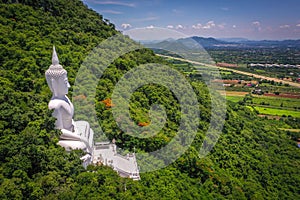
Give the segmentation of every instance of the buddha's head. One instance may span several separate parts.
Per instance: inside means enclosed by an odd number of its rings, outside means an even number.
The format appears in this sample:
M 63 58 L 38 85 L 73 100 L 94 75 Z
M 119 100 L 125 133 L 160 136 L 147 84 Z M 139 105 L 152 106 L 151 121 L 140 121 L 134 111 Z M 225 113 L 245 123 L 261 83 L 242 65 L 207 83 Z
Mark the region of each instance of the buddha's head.
M 51 91 L 52 91 L 54 97 L 61 97 L 65 96 L 68 92 L 68 88 L 70 87 L 67 76 L 67 72 L 59 63 L 58 57 L 54 47 L 53 46 L 52 64 L 49 68 L 45 73 L 46 78 L 48 86 L 49 86 Z

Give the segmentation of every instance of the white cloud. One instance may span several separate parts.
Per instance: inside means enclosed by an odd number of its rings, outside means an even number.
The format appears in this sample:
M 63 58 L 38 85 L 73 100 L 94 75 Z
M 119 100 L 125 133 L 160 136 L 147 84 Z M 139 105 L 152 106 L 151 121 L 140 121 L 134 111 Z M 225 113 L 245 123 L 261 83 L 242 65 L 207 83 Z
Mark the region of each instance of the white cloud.
M 172 29 L 175 27 L 172 25 L 168 25 L 167 28 Z
M 295 25 L 298 27 L 300 27 L 300 24 Z
M 286 25 L 288 24 L 284 25 L 281 25 L 280 28 L 285 29 L 286 28 L 290 28 L 290 25 Z
M 252 21 L 252 25 L 256 26 L 257 27 L 258 27 L 262 24 L 258 21 L 254 21 L 253 23 Z
M 180 24 L 176 26 L 176 29 L 183 29 L 184 27 Z
M 133 25 L 126 23 L 124 23 L 120 26 L 124 29 L 131 28 L 132 26 Z
M 224 29 L 226 24 L 224 23 L 220 24 L 217 26 L 221 29 Z
M 155 27 L 152 25 L 145 27 L 148 29 L 153 29 Z
M 150 21 L 154 21 L 159 19 L 160 18 L 156 16 L 152 16 L 152 17 L 141 18 L 137 19 L 132 19 L 132 21 L 137 22 L 143 22 Z
M 119 1 L 107 1 L 91 0 L 86 0 L 95 4 L 106 5 L 116 5 L 130 7 L 135 7 L 137 6 L 133 3 L 127 3 Z
M 104 11 L 100 11 L 100 13 L 104 13 L 113 14 L 124 14 L 122 12 L 111 10 L 102 10 Z
M 237 26 L 235 25 L 231 26 L 234 28 L 237 28 Z
M 208 21 L 204 27 L 203 25 L 203 29 L 210 29 L 216 26 L 217 25 L 213 22 L 215 21 L 209 21 L 209 23 Z
M 198 24 L 192 26 L 193 29 L 201 29 L 202 28 L 202 24 L 198 23 Z
M 192 28 L 197 30 L 204 29 L 210 29 L 215 28 L 224 29 L 226 25 L 225 23 L 217 24 L 219 25 L 215 24 L 215 22 L 213 21 L 208 21 L 207 23 L 203 25 L 200 23 L 193 25 L 192 24 Z
M 254 21 L 253 23 L 252 21 L 252 24 L 255 28 L 255 30 L 260 31 L 262 30 L 261 25 L 262 24 L 258 21 Z

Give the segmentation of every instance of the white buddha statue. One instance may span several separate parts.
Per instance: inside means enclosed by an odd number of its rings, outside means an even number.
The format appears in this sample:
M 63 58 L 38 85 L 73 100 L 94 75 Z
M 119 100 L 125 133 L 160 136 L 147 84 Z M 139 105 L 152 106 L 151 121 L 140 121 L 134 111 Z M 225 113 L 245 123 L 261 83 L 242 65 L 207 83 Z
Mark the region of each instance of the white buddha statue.
M 82 149 L 88 154 L 81 158 L 85 162 L 90 158 L 92 153 L 93 139 L 93 131 L 89 128 L 89 123 L 84 121 L 74 122 L 73 118 L 74 110 L 73 104 L 70 100 L 66 95 L 70 86 L 67 76 L 67 72 L 59 63 L 58 57 L 54 47 L 53 46 L 52 64 L 49 68 L 45 73 L 46 79 L 51 91 L 53 95 L 48 105 L 48 109 L 54 109 L 53 115 L 56 119 L 55 125 L 56 129 L 60 129 L 62 132 L 59 143 L 58 144 L 63 147 L 67 150 L 78 149 Z
M 55 125 L 57 129 L 65 129 L 72 132 L 74 129 L 72 121 L 73 116 L 74 112 L 74 108 L 73 105 L 69 99 L 66 95 L 68 93 L 68 89 L 70 86 L 67 76 L 67 72 L 59 63 L 59 61 L 54 47 L 53 46 L 52 64 L 46 72 L 45 74 L 48 85 L 53 94 L 52 98 L 48 105 L 49 109 L 54 109 L 54 111 L 53 116 L 57 119 Z

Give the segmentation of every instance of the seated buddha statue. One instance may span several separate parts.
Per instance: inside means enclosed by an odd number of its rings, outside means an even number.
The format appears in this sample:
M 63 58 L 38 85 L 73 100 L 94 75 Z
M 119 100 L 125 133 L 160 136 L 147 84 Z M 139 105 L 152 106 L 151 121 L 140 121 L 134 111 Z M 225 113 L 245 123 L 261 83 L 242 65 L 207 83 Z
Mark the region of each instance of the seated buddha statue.
M 54 109 L 53 115 L 56 119 L 55 126 L 58 129 L 65 129 L 72 132 L 74 128 L 72 121 L 73 116 L 74 112 L 74 108 L 72 103 L 66 95 L 70 86 L 67 76 L 67 72 L 60 64 L 54 47 L 52 60 L 52 64 L 49 68 L 45 73 L 47 82 L 53 95 L 48 105 L 49 109 Z
M 81 121 L 78 123 L 80 127 L 77 127 L 77 123 L 73 120 L 74 110 L 73 104 L 67 96 L 68 90 L 70 86 L 67 76 L 67 72 L 59 63 L 58 57 L 54 46 L 53 48 L 52 63 L 49 68 L 45 73 L 47 83 L 53 95 L 48 105 L 48 109 L 54 110 L 53 115 L 56 119 L 55 125 L 56 129 L 60 129 L 62 133 L 58 144 L 63 147 L 67 150 L 77 149 L 81 149 L 87 153 L 89 153 L 82 158 L 83 159 L 89 158 L 92 153 L 93 139 L 93 133 L 89 126 L 88 122 Z

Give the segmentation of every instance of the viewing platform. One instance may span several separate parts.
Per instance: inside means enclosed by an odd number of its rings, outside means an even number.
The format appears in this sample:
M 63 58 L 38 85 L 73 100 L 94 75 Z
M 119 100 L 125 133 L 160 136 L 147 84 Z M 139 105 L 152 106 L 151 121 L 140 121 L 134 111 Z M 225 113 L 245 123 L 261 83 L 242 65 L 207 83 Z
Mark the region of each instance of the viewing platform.
M 95 143 L 94 147 L 93 156 L 93 164 L 98 165 L 96 164 L 101 164 L 113 168 L 122 177 L 126 177 L 131 178 L 134 180 L 140 180 L 139 169 L 136 160 L 135 154 L 133 153 L 129 153 L 125 156 L 123 156 L 117 153 L 117 147 L 114 143 L 106 142 L 98 142 L 100 143 Z

